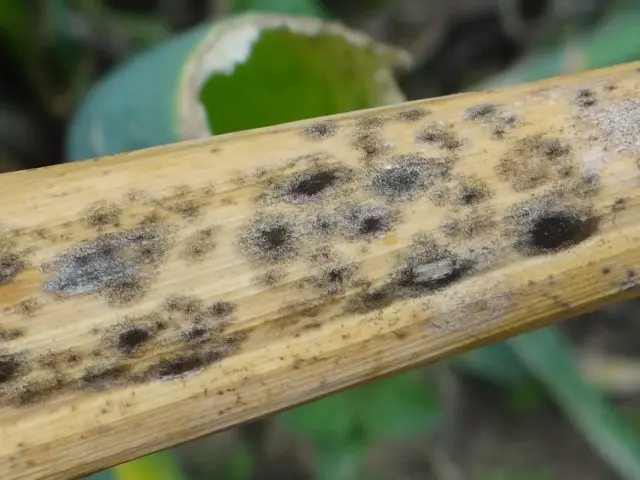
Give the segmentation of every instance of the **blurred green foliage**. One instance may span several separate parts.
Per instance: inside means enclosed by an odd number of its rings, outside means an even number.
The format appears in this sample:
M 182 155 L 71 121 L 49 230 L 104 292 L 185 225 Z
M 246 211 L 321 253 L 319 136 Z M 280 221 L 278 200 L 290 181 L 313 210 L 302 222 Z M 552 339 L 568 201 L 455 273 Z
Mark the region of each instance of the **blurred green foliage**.
M 435 394 L 417 370 L 395 375 L 332 395 L 277 415 L 280 421 L 289 429 L 307 439 L 316 451 L 318 480 L 351 480 L 358 471 L 362 457 L 374 442 L 389 440 L 422 434 L 437 425 L 439 409 Z

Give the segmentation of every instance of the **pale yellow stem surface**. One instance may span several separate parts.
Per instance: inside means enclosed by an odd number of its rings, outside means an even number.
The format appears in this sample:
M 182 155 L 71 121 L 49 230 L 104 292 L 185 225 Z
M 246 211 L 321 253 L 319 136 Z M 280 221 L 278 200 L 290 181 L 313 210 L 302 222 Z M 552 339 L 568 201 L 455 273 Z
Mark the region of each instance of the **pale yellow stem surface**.
M 632 296 L 640 268 L 640 64 L 631 64 L 496 91 L 464 94 L 173 145 L 84 162 L 0 175 L 0 394 L 0 479 L 72 478 L 253 419 L 389 373 L 438 359 Z

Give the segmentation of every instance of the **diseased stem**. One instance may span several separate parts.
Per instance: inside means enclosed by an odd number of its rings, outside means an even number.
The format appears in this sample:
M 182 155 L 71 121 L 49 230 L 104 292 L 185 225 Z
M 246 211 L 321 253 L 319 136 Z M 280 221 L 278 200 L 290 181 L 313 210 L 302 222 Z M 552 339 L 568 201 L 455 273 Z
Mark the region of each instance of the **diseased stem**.
M 97 160 L 0 175 L 0 298 L 2 313 L 0 324 L 0 479 L 58 479 L 76 477 L 272 413 L 389 373 L 433 361 L 636 295 L 640 258 L 640 173 L 637 162 L 640 157 L 640 64 L 635 63 L 491 92 L 470 93 L 161 147 Z

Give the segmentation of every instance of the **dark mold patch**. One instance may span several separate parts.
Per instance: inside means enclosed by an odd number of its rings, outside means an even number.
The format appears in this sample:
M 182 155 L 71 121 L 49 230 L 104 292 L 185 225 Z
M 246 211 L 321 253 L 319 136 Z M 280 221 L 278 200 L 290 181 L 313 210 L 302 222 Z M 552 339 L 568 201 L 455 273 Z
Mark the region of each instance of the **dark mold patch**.
M 398 112 L 395 118 L 400 121 L 409 123 L 416 122 L 422 119 L 426 116 L 428 112 L 424 108 L 420 107 L 416 107 Z
M 268 262 L 278 262 L 287 260 L 295 256 L 299 252 L 301 241 L 301 233 L 300 228 L 293 220 L 281 215 L 271 215 L 258 218 L 249 223 L 245 228 L 240 238 L 240 245 L 245 253 L 257 259 Z
M 208 203 L 201 197 L 206 192 L 199 193 L 186 186 L 182 186 L 176 188 L 174 193 L 155 202 L 158 206 L 176 214 L 189 221 L 196 219 L 200 215 L 202 208 Z
M 182 253 L 184 258 L 190 261 L 202 261 L 211 252 L 217 247 L 216 236 L 219 231 L 219 227 L 213 226 L 206 228 L 200 229 L 191 235 L 186 239 Z
M 397 214 L 394 210 L 385 205 L 373 203 L 362 203 L 344 207 L 341 213 L 343 226 L 342 227 L 343 232 L 347 237 L 368 238 L 378 237 L 390 231 L 396 220 Z
M 451 165 L 447 162 L 438 159 L 428 158 L 418 153 L 410 153 L 394 156 L 389 165 L 373 170 L 370 180 L 370 188 L 377 195 L 392 200 L 400 200 L 409 198 L 424 192 L 438 181 L 447 178 L 451 170 Z
M 311 125 L 304 128 L 303 132 L 305 136 L 311 139 L 316 140 L 322 140 L 334 136 L 337 130 L 336 124 L 329 122 L 324 122 Z
M 196 349 L 190 353 L 178 354 L 172 357 L 165 358 L 153 365 L 147 370 L 146 375 L 151 378 L 170 379 L 183 376 L 200 371 L 207 367 L 224 359 L 232 353 L 237 342 L 232 341 L 226 344 L 221 344 L 216 346 Z
M 587 89 L 580 89 L 577 93 L 575 97 L 575 104 L 579 107 L 584 108 L 594 106 L 597 102 L 597 97 L 594 91 Z
M 10 328 L 6 329 L 4 328 L 0 328 L 0 341 L 10 341 L 22 337 L 25 333 L 23 329 L 17 328 Z
M 443 124 L 438 122 L 428 126 L 419 131 L 416 135 L 416 141 L 420 143 L 426 143 L 435 145 L 446 150 L 454 150 L 459 149 L 462 145 L 462 141 L 458 139 L 450 127 L 448 127 Z
M 164 256 L 168 248 L 168 239 L 167 232 L 161 228 L 142 227 L 122 233 L 106 234 L 95 239 L 73 247 L 58 256 L 53 265 L 55 275 L 44 283 L 42 290 L 62 296 L 68 296 L 98 293 L 104 295 L 113 303 L 127 303 L 140 297 L 145 287 L 144 282 L 150 271 L 144 267 L 157 262 Z
M 56 371 L 60 371 L 70 367 L 74 367 L 82 363 L 83 359 L 82 354 L 78 351 L 71 349 L 55 352 L 51 351 L 40 356 L 37 360 L 37 364 L 42 368 Z
M 314 235 L 319 235 L 323 237 L 331 236 L 338 230 L 339 222 L 335 214 L 329 212 L 323 211 L 321 212 L 314 212 L 311 217 L 310 221 L 309 228 Z
M 65 388 L 69 386 L 69 382 L 65 376 L 57 374 L 45 379 L 30 379 L 15 388 L 10 396 L 10 401 L 17 406 L 26 406 L 35 404 L 41 402 L 54 395 L 61 393 Z
M 319 165 L 297 174 L 286 180 L 273 185 L 272 189 L 271 196 L 286 202 L 296 204 L 302 204 L 325 198 L 335 192 L 341 187 L 345 185 L 353 176 L 353 172 L 349 169 L 341 166 L 333 165 Z
M 493 216 L 493 212 L 482 211 L 474 211 L 460 217 L 445 218 L 441 225 L 441 230 L 444 235 L 448 237 L 466 239 L 470 239 L 482 234 L 492 229 L 497 224 Z
M 487 121 L 491 119 L 498 111 L 498 105 L 486 103 L 482 104 L 475 105 L 467 109 L 463 114 L 463 118 L 470 120 L 478 120 Z
M 224 301 L 218 301 L 206 306 L 200 299 L 187 296 L 173 296 L 166 301 L 164 309 L 168 314 L 168 318 L 175 321 L 184 328 L 184 331 L 190 331 L 193 338 L 198 337 L 197 332 L 202 331 L 204 333 L 200 337 L 204 337 L 205 331 L 208 332 L 207 339 L 212 335 L 222 332 L 227 325 L 236 308 L 235 304 Z
M 460 256 L 440 246 L 433 240 L 429 238 L 420 238 L 415 241 L 412 247 L 412 251 L 395 274 L 393 282 L 402 294 L 410 296 L 429 294 L 445 288 L 462 279 L 471 273 L 476 262 L 471 259 Z
M 156 336 L 156 330 L 153 325 L 140 324 L 126 321 L 112 327 L 105 336 L 105 342 L 111 347 L 115 349 L 122 354 L 127 355 L 133 354 L 146 345 Z
M 80 382 L 81 386 L 93 388 L 105 388 L 124 380 L 129 374 L 131 369 L 129 365 L 123 364 L 114 364 L 116 365 L 104 366 L 93 366 L 86 368 L 80 378 Z
M 380 310 L 393 304 L 399 298 L 391 285 L 384 285 L 376 288 L 366 288 L 348 299 L 345 306 L 345 313 L 355 313 L 364 314 Z
M 481 104 L 471 107 L 464 112 L 463 117 L 464 119 L 483 123 L 489 127 L 493 136 L 497 138 L 502 138 L 508 132 L 512 130 L 516 125 L 516 116 L 511 113 L 501 111 L 498 105 L 488 104 Z
M 189 318 L 194 316 L 201 312 L 204 308 L 204 302 L 197 298 L 184 295 L 173 295 L 166 299 L 164 306 L 164 310 L 170 314 L 179 313 L 184 315 Z
M 314 283 L 316 287 L 329 294 L 336 294 L 344 292 L 347 287 L 351 285 L 357 272 L 357 269 L 355 265 L 348 263 L 334 263 L 322 268 L 314 278 Z
M 86 216 L 86 222 L 89 227 L 101 230 L 107 227 L 119 227 L 122 213 L 121 208 L 116 203 L 110 202 L 99 202 L 89 207 Z
M 380 157 L 385 154 L 390 149 L 375 132 L 363 131 L 365 132 L 360 132 L 355 135 L 352 142 L 353 147 L 361 153 L 362 160 L 366 161 L 370 161 Z
M 29 298 L 22 301 L 15 305 L 15 312 L 19 315 L 25 317 L 30 317 L 34 315 L 42 306 L 40 302 L 37 298 Z
M 550 181 L 569 177 L 575 169 L 570 157 L 571 149 L 570 145 L 554 137 L 549 137 L 539 134 L 516 140 L 513 146 L 507 154 L 500 159 L 496 167 L 496 174 L 503 180 L 509 182 L 516 191 L 520 191 L 538 187 Z
M 0 353 L 0 385 L 5 384 L 15 379 L 24 373 L 26 369 L 26 361 L 23 354 L 10 354 Z
M 485 201 L 491 196 L 491 192 L 488 183 L 476 176 L 467 176 L 461 178 L 459 182 L 454 189 L 452 197 L 453 203 L 459 205 L 476 205 Z
M 0 285 L 7 283 L 13 279 L 19 272 L 25 268 L 25 262 L 17 253 L 10 251 L 0 251 Z
M 385 117 L 377 115 L 366 115 L 357 119 L 356 128 L 363 130 L 367 130 L 381 128 L 387 120 Z
M 570 184 L 571 191 L 576 197 L 585 199 L 590 198 L 598 194 L 601 188 L 601 184 L 599 176 L 594 173 L 585 173 Z
M 623 198 L 617 198 L 612 205 L 611 208 L 614 213 L 617 213 L 626 209 L 626 200 Z
M 589 207 L 582 207 L 566 203 L 552 197 L 543 197 L 543 198 L 517 206 L 507 215 L 507 219 L 515 228 L 516 241 L 514 246 L 522 253 L 528 255 L 536 255 L 552 253 L 567 249 L 581 243 L 596 233 L 598 229 L 599 219 Z

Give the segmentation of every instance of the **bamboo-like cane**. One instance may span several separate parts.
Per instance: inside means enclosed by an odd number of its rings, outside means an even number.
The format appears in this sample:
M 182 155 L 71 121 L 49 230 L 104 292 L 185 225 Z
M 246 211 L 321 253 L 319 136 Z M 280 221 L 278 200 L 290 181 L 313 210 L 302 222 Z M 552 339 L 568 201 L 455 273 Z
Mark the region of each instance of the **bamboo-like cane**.
M 1 175 L 0 326 L 0 479 L 72 478 L 253 419 L 392 372 L 430 362 L 635 295 L 640 260 L 640 64 L 635 63 L 488 92 L 475 92 L 154 148 L 85 162 Z

